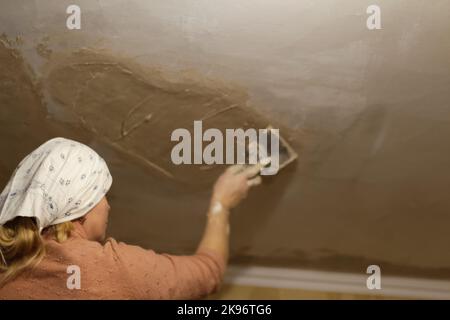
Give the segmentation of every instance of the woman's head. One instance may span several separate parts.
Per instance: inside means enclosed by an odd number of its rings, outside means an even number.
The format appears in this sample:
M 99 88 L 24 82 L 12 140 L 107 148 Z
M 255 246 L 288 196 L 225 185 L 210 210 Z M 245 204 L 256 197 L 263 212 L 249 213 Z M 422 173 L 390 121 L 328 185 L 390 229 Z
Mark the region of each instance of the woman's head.
M 21 161 L 0 196 L 0 248 L 8 265 L 5 265 L 0 258 L 0 268 L 3 280 L 0 277 L 0 286 L 4 279 L 10 278 L 22 270 L 36 264 L 43 257 L 45 250 L 41 236 L 41 232 L 45 229 L 47 233 L 51 233 L 58 241 L 63 242 L 68 238 L 73 227 L 71 221 L 79 220 L 86 232 L 88 239 L 102 241 L 105 237 L 108 218 L 109 206 L 105 196 L 112 183 L 112 178 L 105 162 L 94 150 L 83 144 L 72 140 L 61 138 L 54 138 L 40 146 Z
M 61 138 L 54 138 L 43 144 L 23 159 L 14 172 L 7 185 L 0 196 L 0 226 L 18 216 L 35 218 L 40 231 L 49 226 L 77 219 L 83 216 L 98 204 L 108 191 L 112 183 L 112 178 L 105 162 L 94 150 L 83 144 L 72 140 Z

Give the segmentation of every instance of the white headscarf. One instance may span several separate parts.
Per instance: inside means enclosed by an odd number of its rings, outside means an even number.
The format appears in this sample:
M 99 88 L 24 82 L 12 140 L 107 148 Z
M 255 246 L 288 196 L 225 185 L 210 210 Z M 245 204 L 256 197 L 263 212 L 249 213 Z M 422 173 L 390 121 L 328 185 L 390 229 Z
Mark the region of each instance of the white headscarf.
M 16 169 L 0 196 L 0 226 L 18 216 L 29 217 L 35 217 L 40 231 L 48 226 L 76 219 L 82 217 L 98 203 L 108 191 L 112 183 L 112 178 L 105 162 L 96 152 L 87 146 L 78 142 L 63 138 L 54 138 L 44 143 L 22 160 Z

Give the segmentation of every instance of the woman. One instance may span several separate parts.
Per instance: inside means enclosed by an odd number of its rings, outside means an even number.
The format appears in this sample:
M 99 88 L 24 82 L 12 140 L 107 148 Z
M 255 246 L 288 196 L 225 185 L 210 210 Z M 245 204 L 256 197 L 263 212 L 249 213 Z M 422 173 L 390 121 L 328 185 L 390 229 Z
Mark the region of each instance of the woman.
M 188 256 L 178 256 L 163 254 L 118 242 L 111 238 L 104 241 L 110 207 L 106 195 L 113 181 L 105 161 L 92 149 L 78 142 L 62 138 L 56 138 L 46 142 L 21 161 L 0 197 L 0 299 L 181 299 L 200 298 L 216 291 L 221 283 L 228 258 L 229 213 L 245 197 L 249 187 L 260 183 L 259 167 L 232 166 L 219 178 L 214 187 L 204 235 L 195 254 Z

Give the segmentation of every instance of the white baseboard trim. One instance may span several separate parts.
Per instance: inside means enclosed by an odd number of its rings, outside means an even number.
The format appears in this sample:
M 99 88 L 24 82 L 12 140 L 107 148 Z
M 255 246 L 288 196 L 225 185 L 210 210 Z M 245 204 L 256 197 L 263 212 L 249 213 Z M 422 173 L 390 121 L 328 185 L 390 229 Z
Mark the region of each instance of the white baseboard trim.
M 284 268 L 278 268 L 255 266 L 232 266 L 228 268 L 224 281 L 225 283 L 238 285 L 290 289 L 296 289 L 313 291 L 332 292 L 356 294 L 389 296 L 394 297 L 430 299 L 450 299 L 450 281 L 386 276 L 381 275 L 381 289 L 368 290 L 366 282 L 369 275 L 363 274 L 332 272 L 308 270 Z

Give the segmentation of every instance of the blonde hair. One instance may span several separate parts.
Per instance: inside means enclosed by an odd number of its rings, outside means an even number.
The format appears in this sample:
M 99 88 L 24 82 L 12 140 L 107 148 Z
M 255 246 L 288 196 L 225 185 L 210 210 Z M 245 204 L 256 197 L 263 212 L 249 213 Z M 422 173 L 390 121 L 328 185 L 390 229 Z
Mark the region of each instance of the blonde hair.
M 28 217 L 17 217 L 0 227 L 0 247 L 4 260 L 0 259 L 0 287 L 17 276 L 22 272 L 26 270 L 34 267 L 41 261 L 45 254 L 45 245 L 34 218 Z M 59 242 L 64 242 L 70 235 L 70 233 L 73 229 L 73 224 L 69 221 L 46 228 L 45 232 L 54 237 Z

